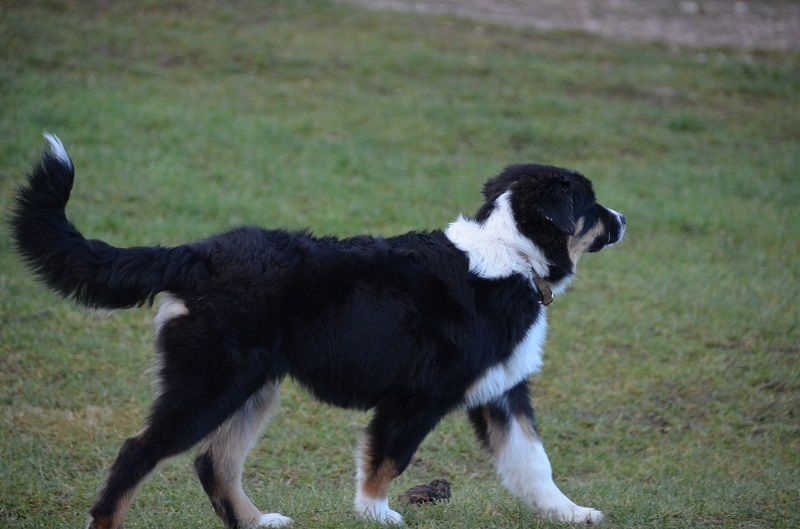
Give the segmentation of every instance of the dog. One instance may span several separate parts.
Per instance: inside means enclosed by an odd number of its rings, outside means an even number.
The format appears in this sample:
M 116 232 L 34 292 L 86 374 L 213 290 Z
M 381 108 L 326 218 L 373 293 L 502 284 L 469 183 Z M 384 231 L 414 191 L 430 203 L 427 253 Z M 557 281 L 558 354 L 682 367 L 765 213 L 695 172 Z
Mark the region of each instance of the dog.
M 402 516 L 388 506 L 389 484 L 403 472 L 423 439 L 449 411 L 464 410 L 495 466 L 504 487 L 546 518 L 564 522 L 599 523 L 603 518 L 601 511 L 576 505 L 553 483 L 551 467 L 535 424 L 527 379 L 541 367 L 546 331 L 546 305 L 569 284 L 581 255 L 614 245 L 624 237 L 626 217 L 597 203 L 590 181 L 577 172 L 545 165 L 511 165 L 483 186 L 484 203 L 473 217 L 460 216 L 445 229 L 386 237 L 316 237 L 308 232 L 241 227 L 200 241 L 173 247 L 116 248 L 102 241 L 86 239 L 64 215 L 75 175 L 72 161 L 58 137 L 45 133 L 48 146 L 17 195 L 9 220 L 15 247 L 35 274 L 51 289 L 89 308 L 118 309 L 152 304 L 156 295 L 163 292 L 155 319 L 158 391 L 145 427 L 124 443 L 95 502 L 88 528 L 119 529 L 136 488 L 161 460 L 201 445 L 194 466 L 216 512 L 228 527 L 281 527 L 293 521 L 282 514 L 261 512 L 243 492 L 241 481 L 244 459 L 278 407 L 280 382 L 288 375 L 324 403 L 373 412 L 356 455 L 355 511 L 360 517 L 384 523 L 402 524 Z

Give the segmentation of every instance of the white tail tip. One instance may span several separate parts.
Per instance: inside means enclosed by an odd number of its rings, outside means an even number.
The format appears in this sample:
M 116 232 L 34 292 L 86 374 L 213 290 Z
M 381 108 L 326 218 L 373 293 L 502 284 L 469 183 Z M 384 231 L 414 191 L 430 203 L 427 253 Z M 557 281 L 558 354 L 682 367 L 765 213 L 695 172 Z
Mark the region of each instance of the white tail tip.
M 72 168 L 73 166 L 72 162 L 67 153 L 61 140 L 54 134 L 47 132 L 41 133 L 48 143 L 48 147 L 49 153 L 69 167 Z

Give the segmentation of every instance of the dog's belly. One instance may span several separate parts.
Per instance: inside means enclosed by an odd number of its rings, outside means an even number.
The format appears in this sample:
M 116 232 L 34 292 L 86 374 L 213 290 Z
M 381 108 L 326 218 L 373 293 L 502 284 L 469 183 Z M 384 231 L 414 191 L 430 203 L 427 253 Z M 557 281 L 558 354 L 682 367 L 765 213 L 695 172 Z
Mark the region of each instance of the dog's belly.
M 534 323 L 530 326 L 523 339 L 515 348 L 510 357 L 503 362 L 491 367 L 474 383 L 468 389 L 464 400 L 466 408 L 472 408 L 484 404 L 501 395 L 534 373 L 540 370 L 542 363 L 542 354 L 547 331 L 547 325 L 544 312 L 542 312 Z
M 409 332 L 403 326 L 402 317 L 380 313 L 370 318 L 345 318 L 327 319 L 317 324 L 309 324 L 288 334 L 284 349 L 290 375 L 322 401 L 341 407 L 368 409 L 387 399 L 397 398 L 401 399 L 424 394 L 438 393 L 442 388 L 436 388 L 436 380 L 442 377 L 442 364 L 435 359 L 441 355 L 435 342 L 428 337 Z

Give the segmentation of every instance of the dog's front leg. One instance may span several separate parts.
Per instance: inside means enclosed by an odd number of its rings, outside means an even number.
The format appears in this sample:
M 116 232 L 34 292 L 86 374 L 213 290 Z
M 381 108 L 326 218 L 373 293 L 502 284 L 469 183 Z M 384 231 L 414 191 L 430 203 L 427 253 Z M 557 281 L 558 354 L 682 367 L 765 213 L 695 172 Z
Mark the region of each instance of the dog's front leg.
M 595 509 L 578 506 L 562 493 L 552 479 L 552 468 L 536 429 L 526 380 L 498 398 L 484 405 L 470 410 L 469 415 L 478 436 L 490 454 L 503 484 L 510 492 L 543 515 L 561 522 L 598 523 L 603 519 L 602 513 Z
M 405 470 L 423 439 L 435 426 L 446 411 L 423 399 L 416 403 L 410 398 L 384 401 L 376 409 L 365 436 L 357 452 L 356 491 L 354 506 L 357 516 L 385 524 L 403 524 L 403 517 L 388 506 L 388 492 L 391 482 Z

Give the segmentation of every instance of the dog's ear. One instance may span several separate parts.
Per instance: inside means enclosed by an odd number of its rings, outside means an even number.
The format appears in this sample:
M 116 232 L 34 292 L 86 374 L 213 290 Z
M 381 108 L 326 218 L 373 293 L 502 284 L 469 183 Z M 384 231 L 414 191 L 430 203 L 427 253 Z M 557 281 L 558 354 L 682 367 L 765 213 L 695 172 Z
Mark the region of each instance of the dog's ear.
M 566 178 L 558 178 L 556 179 L 548 179 L 539 185 L 534 200 L 533 207 L 536 213 L 548 221 L 565 234 L 574 235 L 576 230 L 572 188 L 570 181 Z
M 575 214 L 573 200 L 573 186 L 569 176 L 556 173 L 550 168 L 545 166 L 529 180 L 520 181 L 515 190 L 515 195 L 512 200 L 516 199 L 521 207 L 528 210 L 532 220 L 536 217 L 554 226 L 560 231 L 569 235 L 575 235 Z
M 573 199 L 576 189 L 575 180 L 584 177 L 571 171 L 551 166 L 535 164 L 508 165 L 501 174 L 485 183 L 483 191 L 486 201 L 478 214 L 478 218 L 487 216 L 491 211 L 491 205 L 500 195 L 508 190 L 512 191 L 512 207 L 519 219 L 525 222 L 525 218 L 537 224 L 547 222 L 565 234 L 574 235 L 576 230 Z

